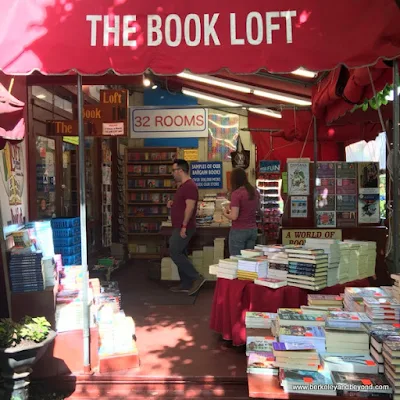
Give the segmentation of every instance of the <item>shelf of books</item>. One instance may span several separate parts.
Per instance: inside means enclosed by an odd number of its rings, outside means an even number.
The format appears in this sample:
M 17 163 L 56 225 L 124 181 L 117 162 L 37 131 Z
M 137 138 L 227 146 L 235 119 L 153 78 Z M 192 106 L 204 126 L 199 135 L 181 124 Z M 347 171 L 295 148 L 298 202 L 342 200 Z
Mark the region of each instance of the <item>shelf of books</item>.
M 126 197 L 126 229 L 128 240 L 128 250 L 130 258 L 147 259 L 160 259 L 161 242 L 160 229 L 163 221 L 167 220 L 169 215 L 167 205 L 168 201 L 172 200 L 177 186 L 172 176 L 172 169 L 173 161 L 176 157 L 178 148 L 149 148 L 129 148 L 125 149 L 126 177 Z
M 276 313 L 246 312 L 246 354 L 248 358 L 248 371 L 249 396 L 259 398 L 300 398 L 309 399 L 313 395 L 320 397 L 328 396 L 399 399 L 400 395 L 399 384 L 400 377 L 399 362 L 400 349 L 399 298 L 400 275 L 393 275 L 394 287 L 372 287 L 362 288 L 346 287 L 342 295 L 308 294 L 308 304 L 298 309 L 278 309 Z

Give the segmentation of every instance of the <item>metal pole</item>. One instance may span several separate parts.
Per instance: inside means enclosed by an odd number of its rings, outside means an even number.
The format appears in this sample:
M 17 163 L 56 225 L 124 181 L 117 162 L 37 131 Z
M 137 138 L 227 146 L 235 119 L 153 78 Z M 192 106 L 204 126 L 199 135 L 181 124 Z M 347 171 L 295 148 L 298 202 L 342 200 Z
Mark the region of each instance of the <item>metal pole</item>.
M 84 373 L 90 373 L 91 369 L 90 362 L 90 327 L 89 323 L 90 315 L 90 311 L 88 301 L 88 271 L 87 248 L 86 217 L 86 206 L 85 157 L 85 141 L 84 132 L 83 109 L 83 105 L 82 76 L 78 74 L 77 83 L 77 95 L 78 117 L 79 143 L 79 164 L 80 200 L 80 215 L 81 237 L 81 258 L 83 277 L 82 297 L 83 315 L 83 337 Z
M 399 81 L 399 72 L 398 61 L 394 59 L 393 70 L 393 95 L 394 99 L 393 104 L 393 173 L 393 241 L 394 273 L 400 273 L 399 256 L 399 200 L 399 137 L 399 97 L 398 93 Z
M 317 194 L 317 172 L 318 150 L 318 133 L 317 120 L 315 116 L 313 118 L 314 133 L 313 131 L 313 139 L 314 169 L 314 197 L 313 195 L 314 203 L 314 224 L 316 227 L 316 216 Z

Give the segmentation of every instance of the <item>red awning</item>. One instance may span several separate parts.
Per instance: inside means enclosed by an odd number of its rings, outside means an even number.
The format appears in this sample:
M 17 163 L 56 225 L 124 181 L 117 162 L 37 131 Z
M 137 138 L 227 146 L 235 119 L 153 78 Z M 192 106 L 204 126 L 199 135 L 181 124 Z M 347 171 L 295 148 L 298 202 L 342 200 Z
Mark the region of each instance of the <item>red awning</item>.
M 24 138 L 25 130 L 24 108 L 25 104 L 10 94 L 4 86 L 0 83 L 0 149 L 4 148 L 6 140 L 19 141 Z
M 400 55 L 400 11 L 394 0 L 338 0 L 331 2 L 316 0 L 250 0 L 238 2 L 206 0 L 202 1 L 174 0 L 15 0 L 0 2 L 0 69 L 9 74 L 27 74 L 37 70 L 45 74 L 66 74 L 74 71 L 86 75 L 103 74 L 110 70 L 120 74 L 140 74 L 149 68 L 157 74 L 175 74 L 187 69 L 195 73 L 215 73 L 224 68 L 236 73 L 252 73 L 262 68 L 278 73 L 290 72 L 300 67 L 315 71 L 334 69 L 339 63 L 351 68 L 375 64 L 379 58 L 393 59 Z

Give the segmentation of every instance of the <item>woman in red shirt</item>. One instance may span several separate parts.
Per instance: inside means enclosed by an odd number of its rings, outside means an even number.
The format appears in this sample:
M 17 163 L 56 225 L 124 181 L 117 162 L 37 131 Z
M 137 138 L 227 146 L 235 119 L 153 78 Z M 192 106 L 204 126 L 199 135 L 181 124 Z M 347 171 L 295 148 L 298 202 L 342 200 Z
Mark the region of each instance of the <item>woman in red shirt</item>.
M 229 250 L 231 256 L 241 255 L 241 250 L 248 249 L 253 249 L 256 243 L 258 230 L 257 229 L 256 217 L 260 207 L 260 197 L 258 191 L 249 182 L 246 174 L 243 169 L 237 168 L 231 172 L 231 185 L 232 191 L 231 198 L 230 209 L 223 209 L 224 216 L 232 221 L 229 237 Z

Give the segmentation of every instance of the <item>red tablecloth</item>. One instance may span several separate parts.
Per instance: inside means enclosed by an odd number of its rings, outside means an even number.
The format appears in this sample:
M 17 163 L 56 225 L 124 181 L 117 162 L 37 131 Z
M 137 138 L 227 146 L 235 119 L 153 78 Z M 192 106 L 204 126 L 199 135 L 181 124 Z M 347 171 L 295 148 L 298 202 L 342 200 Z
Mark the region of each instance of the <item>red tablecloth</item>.
M 338 294 L 343 293 L 345 287 L 368 287 L 370 284 L 369 279 L 365 279 L 349 282 L 343 285 L 337 285 L 315 292 L 291 286 L 286 286 L 279 289 L 272 289 L 255 284 L 251 281 L 239 280 L 230 280 L 219 278 L 217 282 L 214 295 L 210 320 L 210 328 L 215 331 L 221 334 L 225 340 L 232 340 L 233 344 L 237 346 L 245 344 L 246 339 L 245 324 L 245 317 L 246 311 L 271 312 L 276 312 L 278 308 L 296 308 L 307 304 L 307 296 L 309 293 L 332 294 Z

